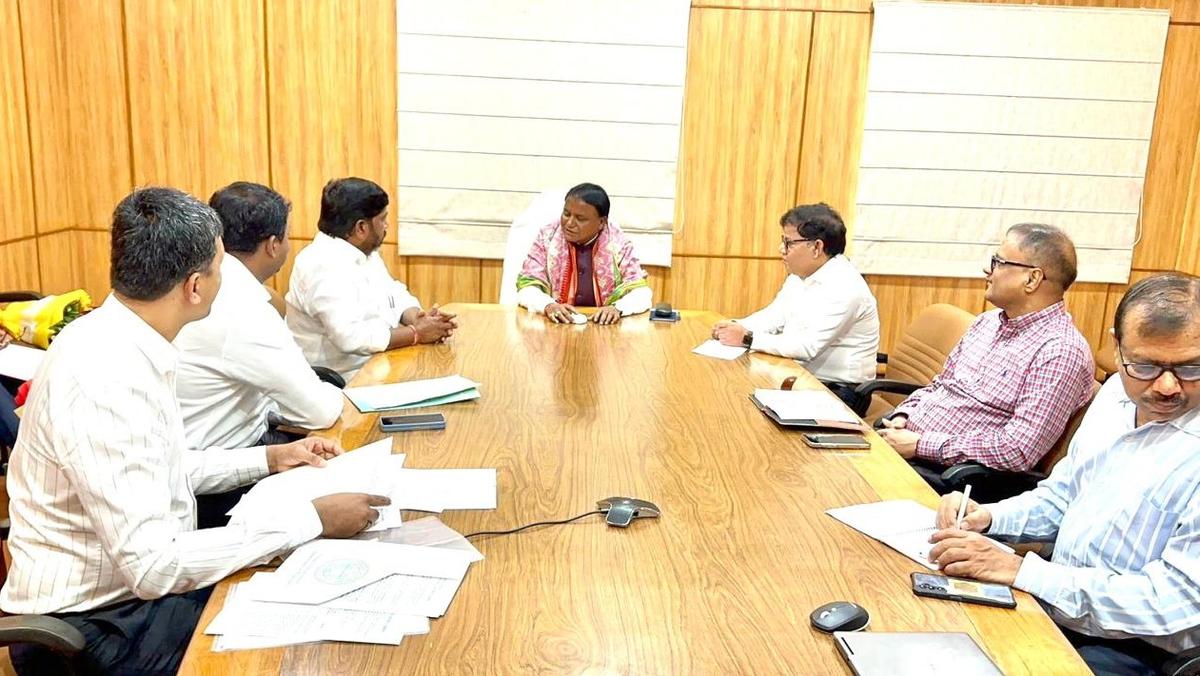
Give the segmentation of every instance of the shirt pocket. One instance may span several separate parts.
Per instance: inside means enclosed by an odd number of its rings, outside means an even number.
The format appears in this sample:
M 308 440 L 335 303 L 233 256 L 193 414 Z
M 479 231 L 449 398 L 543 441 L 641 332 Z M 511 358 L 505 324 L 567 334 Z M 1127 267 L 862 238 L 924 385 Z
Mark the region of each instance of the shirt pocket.
M 1107 566 L 1119 572 L 1139 571 L 1151 562 L 1160 559 L 1169 539 L 1179 524 L 1181 512 L 1160 508 L 1144 498 L 1135 506 L 1122 511 L 1115 519 L 1109 521 L 1104 536 L 1099 540 L 1101 556 L 1106 559 Z

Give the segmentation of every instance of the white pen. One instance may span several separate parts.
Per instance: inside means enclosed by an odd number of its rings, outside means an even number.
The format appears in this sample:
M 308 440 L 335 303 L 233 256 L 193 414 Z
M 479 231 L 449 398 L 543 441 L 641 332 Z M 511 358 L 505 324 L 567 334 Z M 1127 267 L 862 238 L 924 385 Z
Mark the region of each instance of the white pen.
M 971 490 L 970 484 L 967 484 L 964 489 L 962 501 L 960 505 L 955 523 L 955 528 L 961 528 L 963 519 L 964 519 L 969 501 Z

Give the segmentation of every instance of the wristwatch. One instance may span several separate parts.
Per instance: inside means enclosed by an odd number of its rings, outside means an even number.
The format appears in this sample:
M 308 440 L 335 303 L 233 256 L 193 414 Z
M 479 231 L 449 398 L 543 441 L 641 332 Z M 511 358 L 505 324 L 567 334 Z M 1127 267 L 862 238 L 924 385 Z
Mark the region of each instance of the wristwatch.
M 753 332 L 748 330 L 747 330 L 743 336 L 742 341 L 742 345 L 747 348 L 751 347 L 753 339 Z

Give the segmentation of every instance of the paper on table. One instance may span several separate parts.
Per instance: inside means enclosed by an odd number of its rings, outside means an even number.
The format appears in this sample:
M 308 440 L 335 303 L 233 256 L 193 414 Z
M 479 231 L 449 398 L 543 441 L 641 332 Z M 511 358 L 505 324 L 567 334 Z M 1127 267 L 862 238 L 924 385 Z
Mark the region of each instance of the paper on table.
M 929 541 L 930 536 L 937 531 L 935 511 L 911 500 L 891 500 L 830 509 L 825 512 L 829 515 L 864 534 L 877 540 L 930 569 L 937 570 L 938 566 L 927 559 L 933 545 Z M 1011 553 L 1012 548 L 993 540 L 993 544 Z
M 440 397 L 436 397 L 415 403 L 392 407 L 385 410 L 392 411 L 406 410 L 460 402 L 478 399 L 481 395 L 477 389 L 472 388 L 461 392 Z
M 444 615 L 462 582 L 462 578 L 437 578 L 398 574 L 390 576 L 325 603 L 323 607 L 352 610 L 389 612 L 435 618 Z
M 370 386 L 344 388 L 343 392 L 361 412 L 371 412 L 387 410 L 461 392 L 480 387 L 478 383 L 458 375 L 446 377 Z
M 721 344 L 718 340 L 709 339 L 692 350 L 693 354 L 725 360 L 732 360 L 738 358 L 747 351 L 744 347 L 729 346 Z
M 403 509 L 438 512 L 448 509 L 495 509 L 497 502 L 497 488 L 496 469 L 403 469 L 398 472 L 390 496 L 393 503 Z
M 0 349 L 0 374 L 24 381 L 31 380 L 46 354 L 47 351 L 13 343 Z
M 471 562 L 485 559 L 483 554 L 458 532 L 447 526 L 435 516 L 427 516 L 381 532 L 361 533 L 353 539 L 371 540 L 388 543 L 435 547 L 463 552 Z
M 282 637 L 277 636 L 269 637 L 234 634 L 217 635 L 210 648 L 214 652 L 220 652 L 240 650 L 255 650 L 289 646 L 317 642 L 322 639 L 310 639 L 296 636 Z
M 240 636 L 263 636 L 301 639 L 305 642 L 322 640 L 399 645 L 404 635 L 428 633 L 428 621 L 427 617 L 389 613 L 326 608 L 321 606 L 258 601 L 240 594 L 226 598 L 226 604 L 205 630 L 206 634 L 228 634 Z
M 860 425 L 862 421 L 850 411 L 837 397 L 827 390 L 823 389 L 808 390 L 804 389 L 794 390 L 756 389 L 754 395 L 758 402 L 774 411 L 782 420 L 825 420 Z

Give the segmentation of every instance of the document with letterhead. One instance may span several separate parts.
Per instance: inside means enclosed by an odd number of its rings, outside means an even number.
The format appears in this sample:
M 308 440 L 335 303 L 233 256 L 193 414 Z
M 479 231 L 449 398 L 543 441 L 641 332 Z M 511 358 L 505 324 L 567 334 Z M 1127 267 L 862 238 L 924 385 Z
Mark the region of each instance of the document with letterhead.
M 928 560 L 929 552 L 933 546 L 928 539 L 937 531 L 935 510 L 911 500 L 891 500 L 830 509 L 825 512 L 845 524 L 874 539 L 932 570 L 938 570 L 938 565 Z M 1002 543 L 991 540 L 997 547 L 1012 553 L 1012 549 Z

